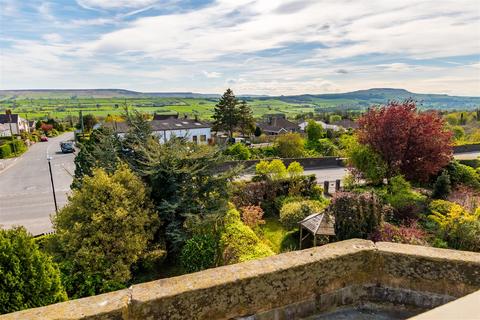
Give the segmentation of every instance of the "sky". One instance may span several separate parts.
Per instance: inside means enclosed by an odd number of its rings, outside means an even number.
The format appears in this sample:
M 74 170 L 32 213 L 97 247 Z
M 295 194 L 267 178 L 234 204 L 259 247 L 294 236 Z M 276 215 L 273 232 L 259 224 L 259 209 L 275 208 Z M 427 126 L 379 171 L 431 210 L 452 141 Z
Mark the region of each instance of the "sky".
M 48 89 L 119 88 L 147 92 L 184 92 L 221 93 L 229 86 L 237 94 L 256 94 L 285 95 L 309 93 L 313 94 L 342 92 L 379 87 L 403 88 L 416 93 L 438 93 L 480 96 L 480 0 L 214 0 L 71 0 L 38 1 L 0 0 L 0 89 Z

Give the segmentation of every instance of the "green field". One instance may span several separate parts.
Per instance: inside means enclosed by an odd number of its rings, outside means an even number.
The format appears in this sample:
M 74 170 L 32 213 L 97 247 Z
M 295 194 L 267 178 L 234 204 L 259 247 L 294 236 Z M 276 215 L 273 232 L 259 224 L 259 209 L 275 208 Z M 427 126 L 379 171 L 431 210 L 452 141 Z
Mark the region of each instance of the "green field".
M 3 113 L 5 109 L 12 109 L 13 112 L 29 119 L 41 119 L 49 117 L 64 119 L 73 116 L 78 116 L 79 110 L 86 114 L 92 114 L 103 117 L 110 115 L 120 114 L 124 112 L 124 107 L 127 106 L 131 109 L 135 109 L 143 113 L 170 113 L 177 112 L 180 114 L 187 114 L 191 116 L 197 115 L 201 119 L 209 119 L 213 113 L 213 109 L 218 100 L 214 98 L 125 98 L 92 98 L 70 99 L 21 99 L 0 103 L 0 112 Z M 302 104 L 288 103 L 275 99 L 260 100 L 256 99 L 249 99 L 248 103 L 252 108 L 255 117 L 260 117 L 265 114 L 270 113 L 284 113 L 290 116 L 294 116 L 301 113 L 313 112 L 316 106 L 312 104 L 308 105 Z

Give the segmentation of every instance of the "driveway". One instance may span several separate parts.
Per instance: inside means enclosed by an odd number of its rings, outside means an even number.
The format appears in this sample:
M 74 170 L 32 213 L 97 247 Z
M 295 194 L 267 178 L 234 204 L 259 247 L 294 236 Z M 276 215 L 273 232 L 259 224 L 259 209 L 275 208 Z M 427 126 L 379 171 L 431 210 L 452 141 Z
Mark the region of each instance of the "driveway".
M 69 132 L 54 138 L 50 138 L 48 142 L 39 142 L 32 146 L 26 153 L 16 160 L 7 168 L 0 172 L 0 225 L 5 228 L 15 225 L 22 225 L 34 235 L 52 231 L 50 216 L 55 210 L 47 159 L 47 153 L 54 158 L 51 162 L 57 200 L 59 208 L 65 205 L 72 180 L 74 171 L 74 154 L 61 154 L 59 145 L 60 141 L 73 139 L 73 133 Z

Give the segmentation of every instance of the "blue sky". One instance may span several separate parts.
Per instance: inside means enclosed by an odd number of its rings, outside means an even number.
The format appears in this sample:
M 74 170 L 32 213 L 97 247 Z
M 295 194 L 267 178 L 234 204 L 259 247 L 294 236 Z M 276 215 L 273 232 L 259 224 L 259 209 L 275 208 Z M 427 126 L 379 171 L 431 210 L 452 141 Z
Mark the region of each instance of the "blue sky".
M 159 0 L 71 0 L 31 1 L 0 0 L 0 89 L 97 88 L 121 88 L 142 91 L 190 91 L 208 93 L 222 93 L 226 87 L 232 87 L 237 94 L 290 94 L 342 92 L 375 87 L 395 87 L 417 92 L 480 96 L 480 2 L 476 0 L 334 0 L 216 0 Z

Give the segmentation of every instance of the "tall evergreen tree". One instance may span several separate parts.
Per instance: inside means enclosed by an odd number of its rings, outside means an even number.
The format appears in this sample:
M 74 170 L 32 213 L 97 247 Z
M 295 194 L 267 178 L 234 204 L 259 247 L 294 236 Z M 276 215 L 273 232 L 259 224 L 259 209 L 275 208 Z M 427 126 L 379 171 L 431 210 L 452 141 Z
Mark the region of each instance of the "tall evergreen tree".
M 233 133 L 239 121 L 239 115 L 238 100 L 235 96 L 232 90 L 228 88 L 214 108 L 213 123 L 213 129 L 216 131 L 223 130 L 228 133 L 229 138 L 233 138 Z
M 253 113 L 251 109 L 245 100 L 242 100 L 240 104 L 239 105 L 239 116 L 238 127 L 240 130 L 243 136 L 250 135 L 254 132 L 255 128 L 255 121 L 253 117 Z

